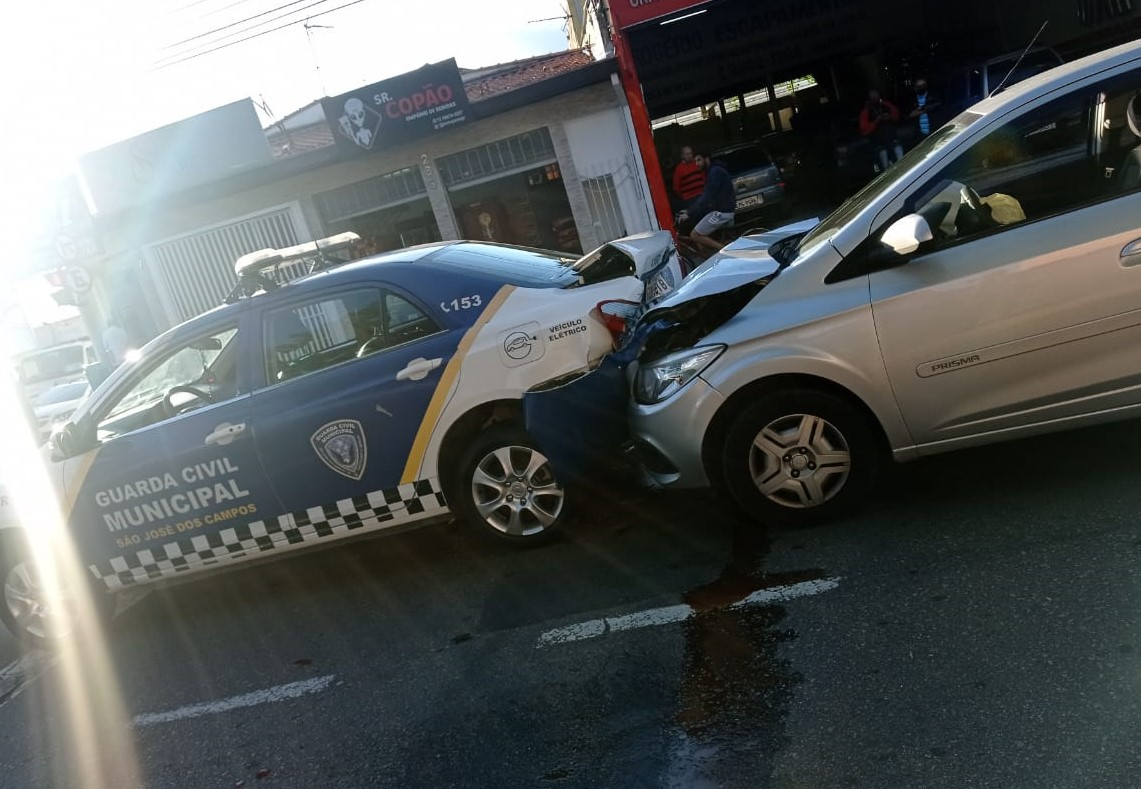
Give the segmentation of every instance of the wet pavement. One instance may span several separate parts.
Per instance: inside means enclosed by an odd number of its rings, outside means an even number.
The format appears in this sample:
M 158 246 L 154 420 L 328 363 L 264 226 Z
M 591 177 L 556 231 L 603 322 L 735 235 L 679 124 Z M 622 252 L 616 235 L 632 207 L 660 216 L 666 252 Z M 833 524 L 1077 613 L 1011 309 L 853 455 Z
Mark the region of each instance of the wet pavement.
M 484 787 L 1133 787 L 1141 765 L 1141 485 L 1141 457 L 1127 451 L 1141 439 L 1141 424 L 1103 428 L 942 457 L 890 471 L 870 508 L 848 521 L 803 531 L 771 533 L 742 521 L 711 493 L 656 494 L 618 490 L 595 490 L 561 541 L 532 551 L 504 548 L 456 522 L 337 547 L 152 593 L 120 616 L 110 631 L 111 674 L 96 697 L 122 704 L 122 727 L 83 732 L 71 724 L 87 719 L 62 662 L 45 661 L 43 674 L 0 702 L 0 787 L 119 786 L 125 774 L 150 787 Z M 553 632 L 577 632 L 574 639 L 543 638 Z M 99 769 L 77 767 L 84 752 Z M 94 757 L 114 745 L 114 759 Z

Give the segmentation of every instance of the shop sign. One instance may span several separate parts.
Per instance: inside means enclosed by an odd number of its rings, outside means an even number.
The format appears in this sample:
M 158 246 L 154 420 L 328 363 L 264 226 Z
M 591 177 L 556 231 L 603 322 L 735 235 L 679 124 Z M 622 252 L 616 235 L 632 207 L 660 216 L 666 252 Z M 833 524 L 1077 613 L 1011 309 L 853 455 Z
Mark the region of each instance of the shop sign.
M 412 141 L 467 122 L 469 115 L 468 101 L 455 60 L 450 59 L 361 88 L 337 97 L 322 99 L 323 109 L 340 151 L 353 154 L 365 153 Z
M 709 0 L 610 0 L 611 13 L 615 27 L 622 29 L 703 4 Z
M 791 79 L 824 60 L 873 49 L 888 31 L 901 35 L 921 25 L 923 18 L 901 0 L 779 0 L 762 4 L 741 0 L 710 5 L 707 13 L 682 23 L 641 28 L 630 33 L 630 45 L 648 108 L 654 117 L 688 109 L 714 98 L 763 87 L 768 79 Z

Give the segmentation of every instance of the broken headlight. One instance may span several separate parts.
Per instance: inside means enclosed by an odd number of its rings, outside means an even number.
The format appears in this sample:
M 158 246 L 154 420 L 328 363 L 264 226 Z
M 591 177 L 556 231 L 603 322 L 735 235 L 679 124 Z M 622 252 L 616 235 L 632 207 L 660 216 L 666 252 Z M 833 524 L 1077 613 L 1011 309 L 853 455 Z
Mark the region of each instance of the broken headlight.
M 633 389 L 635 400 L 644 405 L 659 403 L 671 397 L 687 385 L 712 363 L 725 349 L 724 344 L 687 349 L 669 354 L 652 362 L 642 364 L 638 369 Z

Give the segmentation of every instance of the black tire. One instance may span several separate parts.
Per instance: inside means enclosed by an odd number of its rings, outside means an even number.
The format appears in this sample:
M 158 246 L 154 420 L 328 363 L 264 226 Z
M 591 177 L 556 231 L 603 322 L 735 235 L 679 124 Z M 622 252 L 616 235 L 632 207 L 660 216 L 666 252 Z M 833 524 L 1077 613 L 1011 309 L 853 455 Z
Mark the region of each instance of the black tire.
M 40 605 L 39 582 L 29 550 L 22 539 L 8 539 L 0 552 L 0 620 L 23 645 L 50 651 L 75 633 L 74 617 L 85 611 L 96 618 L 100 627 L 109 622 L 115 609 L 116 597 L 103 589 L 96 588 L 89 578 L 76 579 L 75 583 L 84 584 L 84 591 L 90 603 L 65 594 L 66 618 L 53 626 L 60 628 L 53 632 L 51 623 L 45 621 L 46 614 L 37 612 L 35 606 Z
M 879 454 L 875 436 L 867 418 L 856 406 L 837 396 L 811 388 L 764 393 L 735 417 L 727 432 L 722 451 L 722 478 L 729 494 L 747 517 L 770 526 L 806 526 L 834 519 L 855 510 L 867 496 L 877 473 Z
M 515 425 L 502 424 L 493 426 L 476 436 L 462 456 L 452 499 L 454 512 L 468 522 L 481 527 L 499 539 L 517 545 L 539 544 L 552 538 L 566 519 L 566 495 L 549 464 L 525 430 Z M 526 473 L 533 459 L 539 464 Z M 515 468 L 507 470 L 505 461 Z

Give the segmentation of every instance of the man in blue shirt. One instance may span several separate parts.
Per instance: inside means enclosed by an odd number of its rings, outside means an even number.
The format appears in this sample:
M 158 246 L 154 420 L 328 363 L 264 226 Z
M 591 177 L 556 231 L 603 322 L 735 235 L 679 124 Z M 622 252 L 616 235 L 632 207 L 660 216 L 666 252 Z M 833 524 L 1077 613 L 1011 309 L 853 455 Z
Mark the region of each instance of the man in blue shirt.
M 736 200 L 732 179 L 724 165 L 718 160 L 713 160 L 706 154 L 695 156 L 695 161 L 706 168 L 706 179 L 704 191 L 690 204 L 685 213 L 700 218 L 689 236 L 696 244 L 712 253 L 719 251 L 724 245 L 710 237 L 715 231 L 733 225 Z
M 915 120 L 921 137 L 927 137 L 932 130 L 931 112 L 937 108 L 938 104 L 929 93 L 926 78 L 919 78 L 914 82 L 915 95 L 910 117 Z

